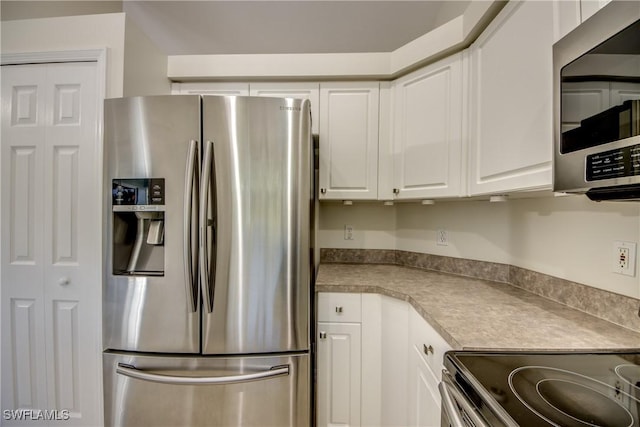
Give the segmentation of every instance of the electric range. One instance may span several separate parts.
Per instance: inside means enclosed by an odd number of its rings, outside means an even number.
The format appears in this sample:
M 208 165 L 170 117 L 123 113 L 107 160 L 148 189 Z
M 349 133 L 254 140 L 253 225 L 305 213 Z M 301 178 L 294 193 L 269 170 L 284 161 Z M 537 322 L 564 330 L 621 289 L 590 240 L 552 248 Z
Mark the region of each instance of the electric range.
M 450 384 L 451 394 L 463 425 L 481 425 L 483 420 L 487 426 L 580 426 L 624 427 L 640 426 L 639 410 L 640 406 L 640 349 L 628 352 L 602 353 L 562 352 L 497 352 L 451 351 L 445 354 L 442 390 L 443 394 L 443 421 L 445 402 L 446 384 Z M 451 420 L 442 425 L 456 425 Z

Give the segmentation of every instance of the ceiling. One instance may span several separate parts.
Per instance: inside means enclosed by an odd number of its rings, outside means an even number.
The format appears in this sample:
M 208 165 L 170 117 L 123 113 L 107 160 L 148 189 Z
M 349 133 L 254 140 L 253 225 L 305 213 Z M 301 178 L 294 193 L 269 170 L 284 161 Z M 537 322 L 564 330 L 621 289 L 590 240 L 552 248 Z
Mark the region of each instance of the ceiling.
M 146 1 L 128 0 L 123 2 L 123 11 L 168 55 L 245 54 L 390 52 L 462 14 L 471 0 L 425 1 L 322 1 L 301 0 L 281 1 Z

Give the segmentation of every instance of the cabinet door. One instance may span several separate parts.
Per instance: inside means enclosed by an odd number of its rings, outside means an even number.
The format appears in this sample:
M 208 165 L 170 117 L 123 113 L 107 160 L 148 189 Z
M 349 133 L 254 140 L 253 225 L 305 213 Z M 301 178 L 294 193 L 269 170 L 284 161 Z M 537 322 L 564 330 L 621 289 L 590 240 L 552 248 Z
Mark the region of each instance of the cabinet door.
M 318 322 L 317 358 L 317 423 L 318 427 L 327 426 L 359 426 L 361 418 L 360 410 L 361 402 L 361 324 Z
M 420 351 L 417 347 L 413 347 L 410 354 L 409 367 L 408 414 L 409 426 L 422 427 L 431 427 L 440 425 L 440 417 L 441 413 L 440 396 L 437 387 L 438 381 L 424 359 L 421 356 Z
M 586 21 L 590 17 L 611 1 L 612 0 L 581 0 L 581 16 L 582 22 Z
M 2 66 L 2 235 L 8 237 L 2 240 L 2 405 L 3 409 L 68 410 L 70 425 L 101 425 L 101 321 L 100 316 L 101 278 L 101 196 L 100 185 L 101 173 L 98 138 L 99 105 L 96 62 L 80 62 L 13 66 Z
M 562 132 L 567 131 L 580 126 L 580 121 L 605 110 L 609 107 L 610 90 L 608 82 L 576 82 L 574 83 L 562 83 L 562 97 L 561 101 L 563 106 L 562 110 L 561 125 Z
M 319 83 L 296 82 L 294 83 L 250 83 L 250 96 L 257 96 L 287 97 L 301 99 L 309 99 L 311 104 L 312 130 L 313 134 L 319 134 Z
M 636 100 L 640 99 L 640 83 L 624 82 L 610 82 L 610 106 L 620 105 L 624 102 L 628 100 Z
M 381 424 L 385 426 L 407 426 L 407 404 L 408 398 L 407 394 L 408 388 L 407 383 L 408 373 L 409 343 L 408 336 L 409 314 L 409 306 L 407 302 L 384 296 L 381 305 L 381 340 L 382 344 L 381 353 L 382 372 L 381 385 L 382 390 L 381 397 Z
M 342 83 L 323 83 L 320 87 L 320 152 L 319 179 L 320 199 L 366 199 L 373 200 L 377 199 L 378 127 L 379 86 L 378 82 L 354 82 Z
M 470 138 L 470 194 L 474 195 L 521 190 L 551 188 L 552 124 L 552 47 L 554 35 L 554 2 L 542 1 L 509 2 L 489 26 L 471 47 L 471 71 Z
M 401 78 L 394 83 L 395 116 L 394 121 L 394 192 L 396 198 L 402 199 L 461 196 L 462 152 L 462 55 L 457 54 L 430 66 Z

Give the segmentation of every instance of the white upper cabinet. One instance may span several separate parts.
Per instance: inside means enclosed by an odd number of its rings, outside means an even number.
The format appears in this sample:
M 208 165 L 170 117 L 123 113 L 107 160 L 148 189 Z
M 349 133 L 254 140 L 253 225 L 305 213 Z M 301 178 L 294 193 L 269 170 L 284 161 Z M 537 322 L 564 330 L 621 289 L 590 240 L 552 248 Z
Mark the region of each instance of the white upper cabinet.
M 537 189 L 547 189 L 551 187 L 552 127 L 552 51 L 555 24 L 559 18 L 554 3 L 546 1 L 509 2 L 471 47 L 470 120 L 469 124 L 470 184 L 470 195 Z
M 318 134 L 319 130 L 319 83 L 307 82 L 297 82 L 287 83 L 273 82 L 271 83 L 251 83 L 249 93 L 252 96 L 260 96 L 283 97 L 302 99 L 309 99 L 311 104 L 312 130 L 312 134 Z
M 611 1 L 612 0 L 580 0 L 581 13 L 581 17 L 583 23 L 586 20 L 594 14 Z
M 320 84 L 320 123 L 319 178 L 320 200 L 335 199 L 355 200 L 360 199 L 377 200 L 378 168 L 378 135 L 379 99 L 380 91 L 378 82 L 332 82 Z
M 453 197 L 462 195 L 463 162 L 462 137 L 462 110 L 463 58 L 462 54 L 457 54 L 396 80 L 393 85 L 394 118 L 393 123 L 393 164 L 394 168 L 393 189 L 396 199 L 408 199 L 442 197 Z
M 187 82 L 185 83 L 172 83 L 172 94 L 189 94 L 212 95 L 249 96 L 249 83 L 223 82 Z

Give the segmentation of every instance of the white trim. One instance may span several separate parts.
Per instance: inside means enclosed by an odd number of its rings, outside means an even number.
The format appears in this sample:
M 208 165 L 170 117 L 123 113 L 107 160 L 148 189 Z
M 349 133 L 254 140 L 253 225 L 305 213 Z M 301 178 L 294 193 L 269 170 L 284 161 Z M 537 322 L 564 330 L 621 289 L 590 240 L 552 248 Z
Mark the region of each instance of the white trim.
M 16 65 L 34 63 L 70 62 L 103 62 L 106 58 L 106 48 L 99 49 L 66 51 L 33 52 L 21 53 L 6 53 L 0 54 L 0 65 Z
M 222 54 L 200 55 L 169 55 L 167 62 L 167 76 L 173 82 L 254 80 L 259 81 L 282 80 L 289 81 L 295 80 L 342 79 L 384 80 L 398 78 L 414 70 L 468 47 L 499 12 L 506 2 L 495 0 L 471 2 L 464 13 L 443 24 L 439 27 L 390 52 L 321 53 L 309 54 Z

